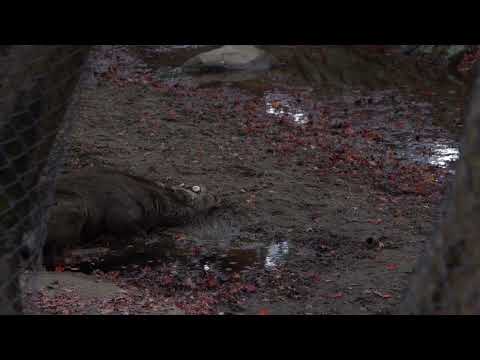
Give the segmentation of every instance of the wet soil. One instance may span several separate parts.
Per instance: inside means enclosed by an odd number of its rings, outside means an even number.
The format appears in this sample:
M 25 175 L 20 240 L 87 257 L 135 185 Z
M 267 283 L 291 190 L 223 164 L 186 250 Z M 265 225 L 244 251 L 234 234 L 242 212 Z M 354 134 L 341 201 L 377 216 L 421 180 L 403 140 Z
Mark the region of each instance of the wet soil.
M 209 190 L 218 193 L 230 205 L 210 216 L 179 228 L 159 229 L 151 234 L 146 244 L 131 246 L 132 252 L 115 257 L 114 252 L 72 265 L 73 269 L 111 280 L 121 287 L 134 287 L 154 303 L 168 300 L 187 314 L 371 314 L 395 312 L 417 260 L 439 217 L 442 201 L 454 172 L 453 161 L 457 157 L 464 89 L 446 79 L 442 69 L 420 64 L 398 54 L 375 54 L 364 49 L 340 47 L 266 47 L 283 65 L 267 73 L 221 75 L 199 78 L 174 75 L 172 71 L 190 57 L 211 47 L 173 47 L 152 45 L 142 47 L 104 46 L 97 49 L 90 64 L 95 73 L 83 84 L 65 171 L 80 167 L 108 165 L 168 184 L 205 184 Z

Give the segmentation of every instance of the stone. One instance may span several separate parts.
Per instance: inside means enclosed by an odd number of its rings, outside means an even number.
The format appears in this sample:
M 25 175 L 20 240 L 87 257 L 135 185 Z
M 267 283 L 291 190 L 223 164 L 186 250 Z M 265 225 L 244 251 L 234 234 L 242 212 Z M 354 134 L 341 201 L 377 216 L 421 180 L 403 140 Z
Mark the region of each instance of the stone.
M 276 62 L 272 56 L 263 50 L 251 45 L 228 45 L 200 54 L 187 61 L 183 66 L 183 71 L 187 73 L 205 73 L 233 71 L 262 71 L 269 70 Z

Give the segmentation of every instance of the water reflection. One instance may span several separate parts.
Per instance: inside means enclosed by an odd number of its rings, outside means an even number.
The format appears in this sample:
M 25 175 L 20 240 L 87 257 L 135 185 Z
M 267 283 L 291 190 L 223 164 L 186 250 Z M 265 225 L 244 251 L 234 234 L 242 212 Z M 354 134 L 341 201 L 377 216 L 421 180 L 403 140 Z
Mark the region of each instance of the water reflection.
M 269 114 L 279 116 L 286 116 L 291 117 L 294 122 L 301 125 L 305 124 L 309 122 L 308 116 L 305 112 L 301 107 L 294 103 L 294 99 L 292 99 L 289 95 L 281 93 L 268 93 L 265 95 L 266 113 Z
M 430 164 L 444 168 L 450 165 L 450 163 L 456 161 L 459 157 L 459 149 L 450 145 L 440 144 L 433 144 L 432 149 L 433 155 L 429 159 Z
M 266 269 L 271 269 L 276 267 L 284 261 L 286 257 L 289 253 L 289 245 L 287 241 L 281 241 L 283 242 L 275 243 L 268 247 L 264 265 Z
M 277 268 L 285 263 L 286 259 L 290 252 L 290 247 L 288 241 L 283 241 L 279 242 L 276 242 L 267 247 L 263 247 L 231 249 L 219 258 L 213 257 L 207 260 L 217 264 L 218 267 L 224 271 L 231 272 L 236 272 L 251 268 L 256 268 L 260 266 L 266 269 L 272 270 Z
M 399 160 L 408 160 L 423 164 L 427 164 L 441 168 L 451 168 L 455 161 L 457 161 L 460 155 L 458 144 L 452 141 L 442 140 L 444 141 L 430 142 L 408 142 L 398 147 L 396 152 Z M 454 169 L 449 171 L 454 172 Z

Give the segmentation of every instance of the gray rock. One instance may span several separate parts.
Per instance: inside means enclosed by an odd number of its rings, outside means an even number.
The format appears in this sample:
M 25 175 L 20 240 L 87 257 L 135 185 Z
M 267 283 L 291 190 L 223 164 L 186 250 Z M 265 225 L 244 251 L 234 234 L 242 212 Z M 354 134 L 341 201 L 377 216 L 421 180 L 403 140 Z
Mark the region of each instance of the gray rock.
M 228 45 L 200 54 L 189 60 L 182 66 L 185 73 L 208 73 L 215 72 L 238 71 L 263 71 L 268 70 L 277 62 L 272 56 L 263 50 L 251 45 Z

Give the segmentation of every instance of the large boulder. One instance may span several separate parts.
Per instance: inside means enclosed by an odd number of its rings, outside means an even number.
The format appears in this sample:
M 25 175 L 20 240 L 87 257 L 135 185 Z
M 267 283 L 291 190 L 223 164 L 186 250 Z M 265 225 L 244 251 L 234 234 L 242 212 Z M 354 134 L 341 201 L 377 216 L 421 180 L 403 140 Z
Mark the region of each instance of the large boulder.
M 251 45 L 228 45 L 200 54 L 187 61 L 182 67 L 184 72 L 189 73 L 207 73 L 233 71 L 260 71 L 269 70 L 276 62 L 272 56 L 263 50 Z

